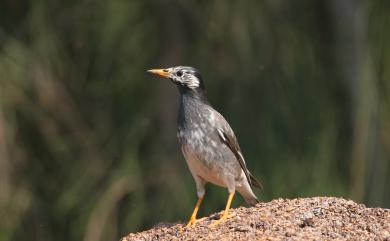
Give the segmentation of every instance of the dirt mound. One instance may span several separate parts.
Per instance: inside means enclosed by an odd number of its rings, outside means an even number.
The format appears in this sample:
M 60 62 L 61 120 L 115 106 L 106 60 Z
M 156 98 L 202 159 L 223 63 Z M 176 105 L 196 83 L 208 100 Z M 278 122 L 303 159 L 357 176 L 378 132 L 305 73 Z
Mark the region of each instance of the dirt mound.
M 186 228 L 184 224 L 160 224 L 147 231 L 131 234 L 120 241 L 179 240 L 294 240 L 382 240 L 390 241 L 390 209 L 374 208 L 367 208 L 363 205 L 345 199 L 328 197 L 316 197 L 314 198 L 282 199 L 277 199 L 267 203 L 259 203 L 256 207 L 246 208 L 243 207 L 231 210 L 232 216 L 226 221 L 214 226 L 209 226 L 213 219 L 218 218 L 219 214 L 214 214 L 191 227 Z

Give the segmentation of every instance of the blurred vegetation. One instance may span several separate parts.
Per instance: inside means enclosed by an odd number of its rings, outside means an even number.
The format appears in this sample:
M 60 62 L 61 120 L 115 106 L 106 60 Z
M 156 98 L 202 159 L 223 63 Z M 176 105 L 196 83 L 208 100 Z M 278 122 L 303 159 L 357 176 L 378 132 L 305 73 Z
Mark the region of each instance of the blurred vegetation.
M 117 240 L 128 232 L 140 230 L 162 221 L 173 222 L 188 219 L 196 199 L 195 185 L 178 148 L 176 138 L 176 120 L 179 94 L 169 81 L 149 76 L 145 71 L 150 68 L 189 65 L 197 67 L 203 74 L 211 103 L 228 119 L 237 135 L 252 173 L 264 182 L 265 190 L 257 195 L 264 201 L 279 197 L 328 196 L 343 196 L 371 206 L 390 207 L 390 25 L 390 1 L 380 0 L 281 1 L 277 0 L 249 1 L 114 0 L 44 1 L 1 0 L 0 8 L 0 240 Z M 201 216 L 223 209 L 227 196 L 226 190 L 209 185 Z M 245 205 L 238 195 L 233 206 Z

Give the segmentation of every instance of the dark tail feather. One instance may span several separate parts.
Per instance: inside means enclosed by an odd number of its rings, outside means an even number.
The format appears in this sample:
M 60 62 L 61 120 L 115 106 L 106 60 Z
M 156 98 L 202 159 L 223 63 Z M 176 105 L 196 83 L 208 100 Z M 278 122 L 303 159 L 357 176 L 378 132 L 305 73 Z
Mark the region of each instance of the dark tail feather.
M 249 173 L 251 184 L 252 185 L 255 187 L 260 188 L 258 189 L 263 189 L 263 185 L 250 173 Z
M 248 204 L 252 206 L 256 206 L 257 203 L 259 203 L 259 200 L 256 198 L 245 198 L 245 200 Z
M 254 206 L 259 202 L 256 196 L 253 192 L 253 191 L 250 186 L 249 183 L 245 183 L 245 184 L 241 186 L 236 189 L 241 195 L 245 200 L 246 202 L 252 206 Z

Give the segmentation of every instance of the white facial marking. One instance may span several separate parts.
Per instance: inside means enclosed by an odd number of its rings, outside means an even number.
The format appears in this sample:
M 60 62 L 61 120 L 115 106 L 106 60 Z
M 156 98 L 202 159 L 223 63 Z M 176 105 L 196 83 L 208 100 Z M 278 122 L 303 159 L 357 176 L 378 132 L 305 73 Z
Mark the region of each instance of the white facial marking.
M 194 75 L 193 71 L 187 69 L 182 67 L 172 67 L 174 68 L 170 68 L 167 70 L 171 73 L 171 77 L 169 78 L 172 78 L 174 82 L 180 83 L 183 85 L 187 86 L 187 87 L 192 89 L 196 88 L 200 86 L 200 80 Z M 180 75 L 177 74 L 180 72 Z
M 199 83 L 200 83 L 198 79 L 198 78 L 191 74 L 184 74 L 181 82 L 187 84 L 185 85 L 189 87 L 190 88 L 195 88 L 199 87 Z

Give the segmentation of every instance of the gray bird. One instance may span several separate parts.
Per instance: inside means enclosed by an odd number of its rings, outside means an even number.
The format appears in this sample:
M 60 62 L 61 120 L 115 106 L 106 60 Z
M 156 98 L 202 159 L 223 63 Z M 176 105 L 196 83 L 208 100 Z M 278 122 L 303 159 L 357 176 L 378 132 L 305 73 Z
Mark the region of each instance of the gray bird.
M 196 204 L 187 226 L 195 225 L 197 212 L 205 194 L 205 184 L 209 182 L 223 187 L 227 187 L 229 194 L 226 207 L 220 219 L 214 223 L 218 223 L 223 220 L 227 219 L 232 200 L 236 190 L 241 194 L 248 204 L 255 205 L 258 201 L 250 186 L 262 188 L 261 183 L 255 179 L 246 166 L 245 161 L 234 133 L 230 126 L 223 116 L 211 106 L 207 98 L 202 78 L 198 70 L 192 67 L 180 66 L 164 69 L 157 69 L 147 70 L 151 73 L 168 78 L 178 87 L 180 94 L 180 106 L 178 120 L 178 127 L 177 134 L 180 146 L 188 166 L 196 183 L 198 200 Z

